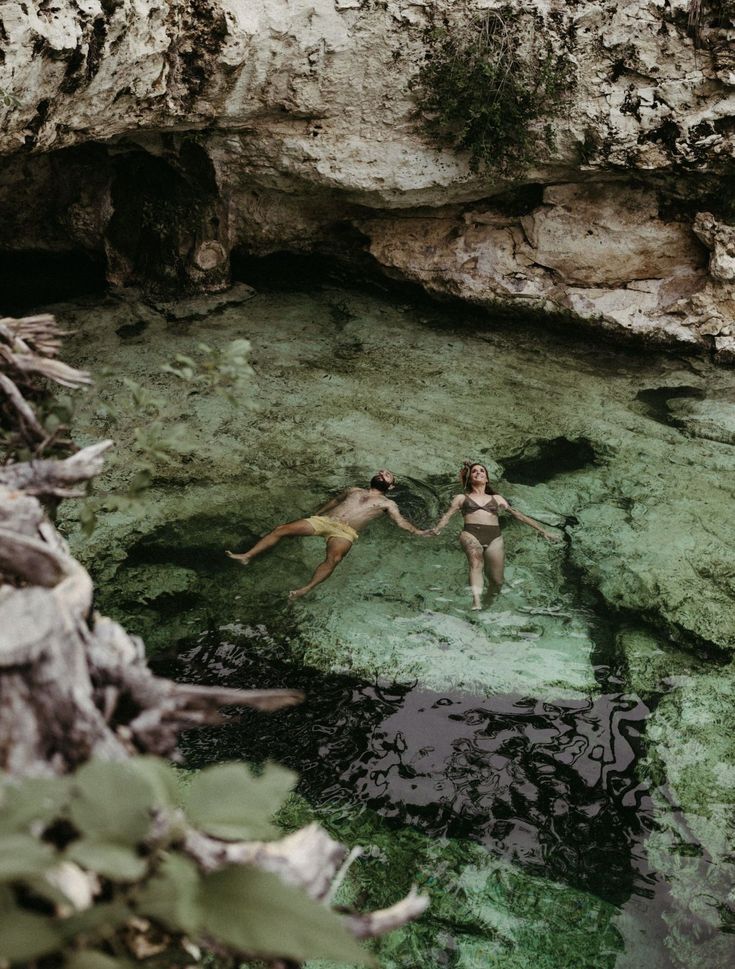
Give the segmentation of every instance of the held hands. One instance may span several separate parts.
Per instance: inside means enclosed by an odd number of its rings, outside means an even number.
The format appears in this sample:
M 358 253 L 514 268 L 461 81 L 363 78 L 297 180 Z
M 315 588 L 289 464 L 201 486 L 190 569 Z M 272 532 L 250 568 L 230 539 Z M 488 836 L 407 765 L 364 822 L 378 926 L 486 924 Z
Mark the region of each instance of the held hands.
M 541 532 L 542 535 L 547 541 L 556 543 L 562 541 L 562 536 L 556 533 L 549 532 L 545 530 Z
M 435 528 L 430 528 L 419 531 L 418 534 L 422 537 L 434 537 L 439 534 L 438 530 L 434 527 Z

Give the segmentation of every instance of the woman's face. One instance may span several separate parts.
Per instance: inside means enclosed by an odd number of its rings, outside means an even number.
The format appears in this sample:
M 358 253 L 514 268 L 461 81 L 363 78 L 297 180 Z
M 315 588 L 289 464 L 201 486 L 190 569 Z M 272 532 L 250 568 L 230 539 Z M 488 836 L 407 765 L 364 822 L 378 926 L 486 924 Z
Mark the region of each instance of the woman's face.
M 488 480 L 487 473 L 482 465 L 473 465 L 470 469 L 470 481 L 474 484 L 486 484 Z

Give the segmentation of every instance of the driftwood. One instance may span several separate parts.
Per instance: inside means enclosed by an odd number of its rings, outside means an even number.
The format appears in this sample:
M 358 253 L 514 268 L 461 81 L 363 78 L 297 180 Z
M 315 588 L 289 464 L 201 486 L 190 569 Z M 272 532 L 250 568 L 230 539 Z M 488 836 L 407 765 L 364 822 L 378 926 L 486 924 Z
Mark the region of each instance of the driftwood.
M 293 690 L 236 690 L 177 683 L 154 676 L 146 665 L 143 642 L 93 609 L 93 582 L 44 512 L 43 501 L 80 495 L 82 485 L 102 471 L 104 453 L 113 443 L 105 440 L 61 460 L 40 459 L 0 465 L 0 768 L 14 775 L 38 776 L 66 773 L 92 757 L 120 759 L 142 752 L 174 757 L 180 731 L 223 721 L 222 707 L 243 706 L 269 712 L 301 701 L 303 695 Z M 328 905 L 334 888 L 354 856 L 314 824 L 276 842 L 226 843 L 191 830 L 186 837 L 185 849 L 204 871 L 233 863 L 249 863 L 276 874 Z M 55 361 L 62 335 L 51 316 L 39 316 L 21 320 L 0 319 L 0 389 L 6 402 L 4 417 L 35 455 L 42 453 L 46 436 L 28 399 L 39 392 L 31 383 L 29 396 L 18 389 L 32 373 L 71 387 L 89 383 L 89 375 Z M 383 934 L 421 915 L 429 902 L 413 893 L 390 909 L 365 915 L 345 916 L 347 926 L 358 939 Z M 80 883 L 77 890 L 94 892 L 93 877 L 71 867 L 67 877 Z

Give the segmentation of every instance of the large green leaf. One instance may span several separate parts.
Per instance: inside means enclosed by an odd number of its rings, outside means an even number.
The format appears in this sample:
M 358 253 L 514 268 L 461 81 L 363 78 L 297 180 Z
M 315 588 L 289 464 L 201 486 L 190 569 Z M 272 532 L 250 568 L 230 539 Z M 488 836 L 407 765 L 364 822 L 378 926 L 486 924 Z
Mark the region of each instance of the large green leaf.
M 146 883 L 139 895 L 136 904 L 136 910 L 142 914 L 161 923 L 165 928 L 186 933 L 193 936 L 199 931 L 202 919 L 202 915 L 199 905 L 200 874 L 195 864 L 183 856 L 176 854 L 166 854 L 158 873 Z
M 182 806 L 182 792 L 178 776 L 172 765 L 160 758 L 153 756 L 146 755 L 135 757 L 127 762 L 128 766 L 147 781 L 153 789 L 156 805 L 165 808 L 176 808 Z
M 69 796 L 69 783 L 67 778 L 28 778 L 21 781 L 4 779 L 0 793 L 0 832 L 27 831 L 32 822 L 48 823 L 62 813 Z
M 5 881 L 21 880 L 25 878 L 38 875 L 57 863 L 57 856 L 52 847 L 43 843 L 29 835 L 21 834 L 10 834 L 0 836 L 0 880 Z
M 272 837 L 275 832 L 270 820 L 296 782 L 296 775 L 280 766 L 268 765 L 260 776 L 254 776 L 244 764 L 226 764 L 207 768 L 195 776 L 187 793 L 185 804 L 186 814 L 192 825 L 215 837 L 225 840 L 251 839 Z
M 147 862 L 131 848 L 125 845 L 96 841 L 89 839 L 80 839 L 72 844 L 67 850 L 66 857 L 83 867 L 98 873 L 114 881 L 130 882 L 140 879 L 146 872 Z
M 62 939 L 53 919 L 17 909 L 0 912 L 0 958 L 13 962 L 23 961 L 36 958 L 52 952 L 60 947 Z
M 65 943 L 81 936 L 86 939 L 107 938 L 132 918 L 134 914 L 123 900 L 116 900 L 108 903 L 96 904 L 81 912 L 72 915 L 58 922 L 59 931 L 62 935 Z
M 71 816 L 74 823 L 84 836 L 96 841 L 130 845 L 135 845 L 143 841 L 149 832 L 151 824 L 151 812 L 156 802 L 156 794 L 151 782 L 127 763 L 120 762 L 92 761 L 81 768 L 75 776 L 71 809 Z
M 204 921 L 202 927 L 204 932 L 240 952 L 271 957 L 282 956 L 300 961 L 311 958 L 322 958 L 365 965 L 373 964 L 370 957 L 346 931 L 337 915 L 309 898 L 306 894 L 284 883 L 274 875 L 244 866 L 230 866 L 203 878 L 200 899 Z
M 65 955 L 65 969 L 130 969 L 134 964 L 130 961 L 114 958 L 96 950 L 90 950 L 88 949 Z

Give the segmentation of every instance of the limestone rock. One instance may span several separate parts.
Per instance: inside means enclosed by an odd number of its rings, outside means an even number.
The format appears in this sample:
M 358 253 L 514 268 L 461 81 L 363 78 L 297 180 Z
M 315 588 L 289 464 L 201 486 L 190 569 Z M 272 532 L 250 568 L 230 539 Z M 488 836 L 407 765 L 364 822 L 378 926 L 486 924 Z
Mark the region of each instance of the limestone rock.
M 611 183 L 606 185 L 557 185 L 548 187 L 544 192 L 543 205 L 520 221 L 532 248 L 535 262 L 556 272 L 570 286 L 622 288 L 631 281 L 664 279 L 696 272 L 704 263 L 703 254 L 689 227 L 679 222 L 667 222 L 659 218 L 657 199 L 654 193 L 634 189 L 631 185 Z
M 693 231 L 711 252 L 709 263 L 709 273 L 714 279 L 727 282 L 735 280 L 735 226 L 718 221 L 711 213 L 699 213 L 696 217 L 692 227 Z
M 341 259 L 363 260 L 366 242 L 378 266 L 391 275 L 418 281 L 429 291 L 508 309 L 519 307 L 575 317 L 637 339 L 697 344 L 725 360 L 733 358 L 734 254 L 727 220 L 690 216 L 728 192 L 727 172 L 735 152 L 735 74 L 732 61 L 733 26 L 726 17 L 704 19 L 694 34 L 688 27 L 689 0 L 583 0 L 575 4 L 472 1 L 462 15 L 453 0 L 251 0 L 180 0 L 164 5 L 148 0 L 61 0 L 41 6 L 7 0 L 0 10 L 0 153 L 7 158 L 0 170 L 0 249 L 80 249 L 104 253 L 109 279 L 118 284 L 189 293 L 226 288 L 232 249 L 260 254 L 281 250 L 321 252 Z M 557 146 L 533 166 L 510 177 L 471 172 L 467 157 L 429 143 L 421 127 L 411 85 L 426 54 L 425 28 L 429 23 L 500 9 L 521 32 L 539 31 L 566 51 L 577 77 L 574 92 L 554 126 Z M 492 202 L 508 190 L 532 185 L 544 190 L 542 203 L 509 216 L 507 206 Z M 711 250 L 708 272 L 696 237 Z

